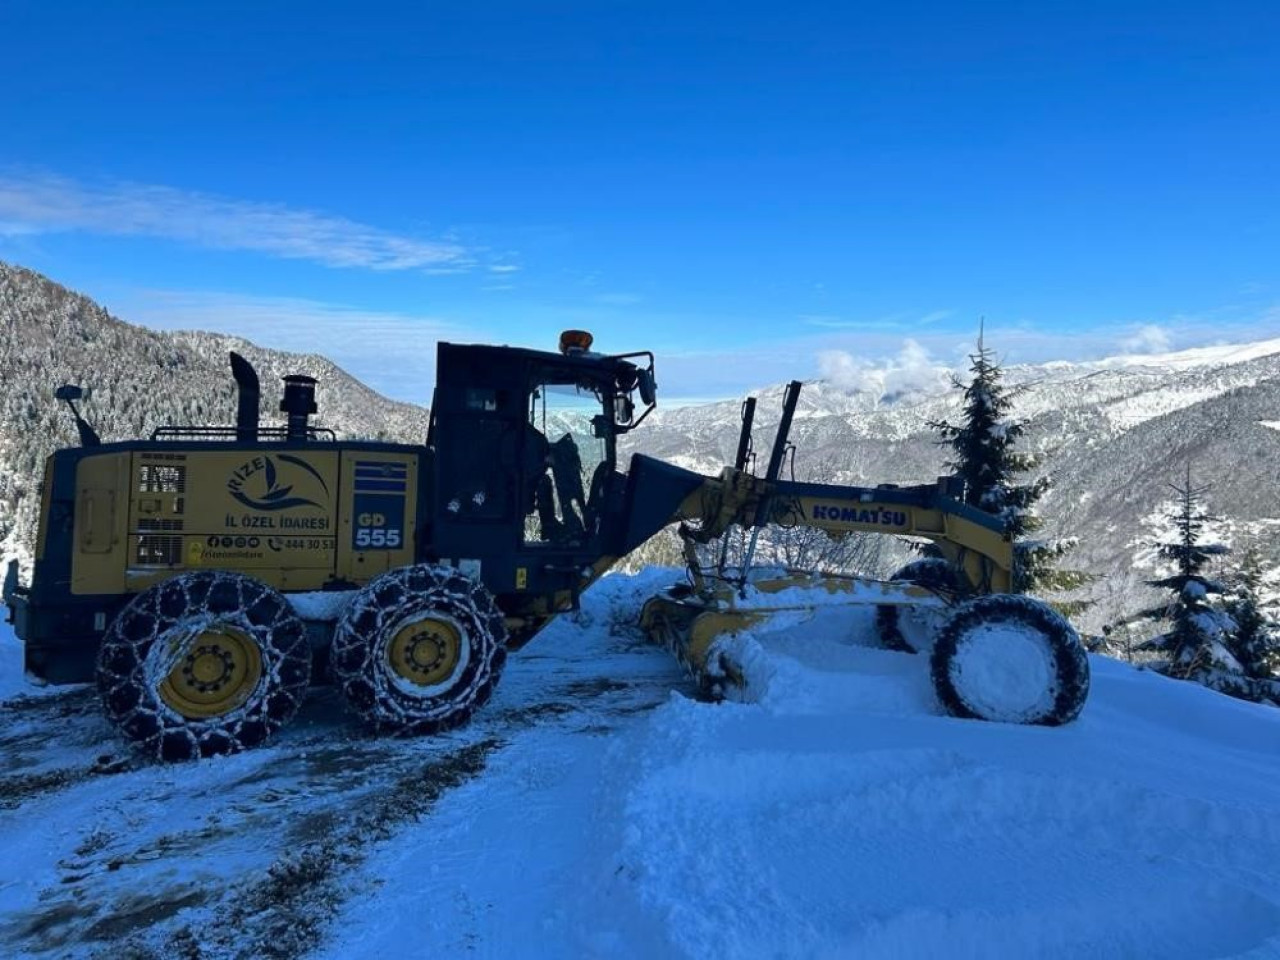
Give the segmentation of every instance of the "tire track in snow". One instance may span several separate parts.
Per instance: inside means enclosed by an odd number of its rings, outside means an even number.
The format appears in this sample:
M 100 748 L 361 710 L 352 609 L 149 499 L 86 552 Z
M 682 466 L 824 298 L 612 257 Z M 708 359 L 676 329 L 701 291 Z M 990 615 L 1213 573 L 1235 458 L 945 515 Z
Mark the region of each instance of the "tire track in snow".
M 356 891 L 342 881 L 367 858 L 369 844 L 391 839 L 399 829 L 427 815 L 445 793 L 481 774 L 490 755 L 505 743 L 492 737 L 433 758 L 401 776 L 331 831 L 279 856 L 263 875 L 228 892 L 229 910 L 220 910 L 211 936 L 203 931 L 203 925 L 184 924 L 167 936 L 159 948 L 149 946 L 141 937 L 124 945 L 113 945 L 96 954 L 106 960 L 123 956 L 138 960 L 235 958 L 241 960 L 295 960 L 319 945 L 327 924 L 344 901 Z
M 19 697 L 0 703 L 0 756 L 4 757 L 5 775 L 0 776 L 0 811 L 12 811 L 48 794 L 54 794 L 96 777 L 117 775 L 138 769 L 146 763 L 132 755 L 102 752 L 103 747 L 112 747 L 111 741 L 102 742 L 102 737 L 111 732 L 101 719 L 94 691 L 89 687 L 76 687 L 55 694 Z M 84 747 L 75 765 L 47 766 L 51 730 L 57 730 L 63 744 Z
M 536 648 L 513 658 L 493 701 L 464 730 L 412 741 L 371 737 L 349 718 L 334 690 L 313 689 L 296 720 L 265 748 L 191 764 L 156 765 L 125 750 L 99 712 L 95 690 L 89 686 L 0 702 L 0 768 L 15 777 L 15 807 L 0 810 L 0 836 L 9 869 L 0 874 L 0 956 L 81 960 L 89 958 L 223 960 L 254 956 L 298 957 L 331 934 L 327 914 L 288 922 L 309 924 L 313 932 L 289 945 L 285 938 L 257 945 L 258 916 L 237 905 L 251 901 L 267 910 L 274 897 L 284 918 L 290 889 L 334 892 L 334 905 L 362 911 L 378 897 L 378 879 L 365 864 L 406 832 L 429 830 L 438 806 L 465 782 L 485 783 L 493 758 L 525 731 L 546 730 L 570 738 L 598 740 L 663 702 L 687 681 L 663 652 L 642 642 L 629 627 L 636 613 L 629 590 L 611 597 L 607 590 L 582 611 L 555 624 Z M 420 793 L 423 778 L 438 778 L 431 803 L 422 806 L 395 788 L 398 783 Z M 367 812 L 381 808 L 400 812 L 374 831 Z M 340 837 L 346 843 L 331 863 L 323 858 Z M 492 742 L 480 760 L 464 751 Z M 95 767 L 116 765 L 118 775 L 100 776 Z
M 639 686 L 605 677 L 567 673 L 532 703 L 514 691 L 461 732 L 432 739 L 404 740 L 372 737 L 352 726 L 332 693 L 314 692 L 309 712 L 271 748 L 194 764 L 162 765 L 125 755 L 110 795 L 94 795 L 92 760 L 82 768 L 56 767 L 42 790 L 22 797 L 27 810 L 7 812 L 12 825 L 24 817 L 42 818 L 68 804 L 84 808 L 91 822 L 70 852 L 54 855 L 56 875 L 43 883 L 29 909 L 0 916 L 0 943 L 24 956 L 86 957 L 137 960 L 263 958 L 293 960 L 317 946 L 333 913 L 350 897 L 366 894 L 348 881 L 373 848 L 429 814 L 443 795 L 482 773 L 489 756 L 520 731 L 545 725 L 563 728 L 572 735 L 600 736 L 617 721 L 661 703 L 671 685 Z M 87 694 L 76 726 L 49 737 L 50 713 L 36 720 L 46 762 L 66 740 L 85 740 L 101 751 L 104 728 Z

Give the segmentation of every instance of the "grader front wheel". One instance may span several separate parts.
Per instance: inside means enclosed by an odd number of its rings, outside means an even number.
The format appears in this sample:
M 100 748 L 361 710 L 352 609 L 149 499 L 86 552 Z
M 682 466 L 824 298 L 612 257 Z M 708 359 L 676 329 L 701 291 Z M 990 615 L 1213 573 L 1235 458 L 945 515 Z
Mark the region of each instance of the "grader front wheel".
M 1071 625 L 1048 605 L 1026 596 L 994 595 L 975 599 L 957 609 L 939 636 L 931 657 L 931 670 L 937 697 L 953 716 L 1002 722 L 1054 726 L 1072 721 L 1080 714 L 1088 695 L 1091 675 L 1086 651 Z
M 504 618 L 486 587 L 453 569 L 423 564 L 392 570 L 370 582 L 352 601 L 336 629 L 329 662 L 344 699 L 353 710 L 378 731 L 406 735 L 432 734 L 459 726 L 490 698 L 505 661 L 507 633 Z
M 99 650 L 96 677 L 107 718 L 147 753 L 167 762 L 235 752 L 261 743 L 297 713 L 310 681 L 311 654 L 302 623 L 279 592 L 245 575 L 222 571 L 196 571 L 177 576 L 139 593 L 110 624 Z

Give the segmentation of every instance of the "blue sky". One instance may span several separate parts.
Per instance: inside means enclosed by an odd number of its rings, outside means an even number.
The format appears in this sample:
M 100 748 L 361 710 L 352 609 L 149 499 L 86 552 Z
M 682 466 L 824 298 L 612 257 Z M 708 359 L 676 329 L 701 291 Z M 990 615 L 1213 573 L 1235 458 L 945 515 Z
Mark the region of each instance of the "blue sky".
M 604 350 L 655 349 L 666 395 L 728 395 L 753 385 L 818 374 L 835 354 L 860 364 L 923 357 L 955 363 L 985 315 L 989 338 L 1013 362 L 1280 336 L 1280 6 L 1272 3 L 583 3 L 579 4 L 63 3 L 6 0 L 0 14 L 0 259 L 32 267 L 103 302 L 123 319 L 155 326 L 224 329 L 273 346 L 324 352 L 390 395 L 425 400 L 437 337 L 551 346 L 561 327 L 588 326 Z

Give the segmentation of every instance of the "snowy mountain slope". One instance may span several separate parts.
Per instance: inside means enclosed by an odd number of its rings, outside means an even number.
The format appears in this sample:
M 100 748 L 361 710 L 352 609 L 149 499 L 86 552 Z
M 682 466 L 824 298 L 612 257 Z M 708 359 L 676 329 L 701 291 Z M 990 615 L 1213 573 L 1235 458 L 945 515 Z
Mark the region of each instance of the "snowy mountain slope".
M 1037 453 L 1056 487 L 1041 505 L 1050 535 L 1079 537 L 1081 545 L 1068 562 L 1103 575 L 1093 591 L 1098 604 L 1082 620 L 1086 629 L 1099 630 L 1103 619 L 1134 611 L 1149 598 L 1133 569 L 1137 518 L 1151 513 L 1168 497 L 1167 485 L 1191 465 L 1197 484 L 1209 484 L 1212 511 L 1234 518 L 1238 543 L 1256 537 L 1274 565 L 1280 566 L 1280 544 L 1272 534 L 1280 519 L 1280 432 L 1268 427 L 1280 410 L 1280 340 L 1260 344 L 1198 350 L 1160 357 L 1129 357 L 1089 364 L 1058 363 L 1008 368 L 1007 382 L 1020 388 L 1014 414 L 1028 422 L 1024 448 Z M 792 433 L 798 475 L 866 484 L 926 482 L 946 471 L 944 453 L 927 423 L 959 416 L 959 392 L 954 390 L 909 404 L 889 403 L 869 409 L 865 395 L 849 396 L 830 383 L 805 384 Z M 627 437 L 627 446 L 706 471 L 732 459 L 737 443 L 740 408 L 737 401 L 662 411 L 653 424 Z M 781 386 L 760 392 L 754 435 L 760 462 L 766 460 L 773 441 L 783 392 Z
M 1280 339 L 1248 344 L 1206 348 L 1161 355 L 1129 355 L 1088 362 L 1053 361 L 1044 364 L 1008 366 L 1005 381 L 1021 390 L 1017 413 L 1032 420 L 1049 412 L 1100 408 L 1115 431 L 1122 431 L 1146 419 L 1181 409 L 1230 390 L 1280 377 Z M 940 368 L 926 389 L 886 394 L 861 386 L 850 390 L 833 381 L 806 382 L 796 414 L 798 427 L 834 417 L 846 421 L 850 435 L 895 441 L 917 434 L 927 421 L 954 415 L 957 404 L 948 373 Z M 655 423 L 664 428 L 715 432 L 739 425 L 740 400 L 728 400 L 700 406 L 661 409 L 653 414 Z M 760 400 L 758 423 L 772 431 L 784 387 L 777 384 L 750 392 Z
M 1166 496 L 1165 484 L 1191 463 L 1198 483 L 1210 484 L 1210 507 L 1236 520 L 1237 540 L 1256 537 L 1280 567 L 1280 432 L 1267 426 L 1280 421 L 1280 339 L 1146 356 L 1132 355 L 1085 363 L 1056 362 L 1008 367 L 1008 381 L 1022 387 L 1015 413 L 1030 421 L 1026 441 L 1058 484 L 1043 504 L 1050 534 L 1079 537 L 1083 544 L 1070 562 L 1102 575 L 1092 595 L 1098 602 L 1080 623 L 1087 630 L 1143 606 L 1149 598 L 1134 567 L 1136 518 L 1148 516 Z M 320 357 L 276 353 L 230 337 L 199 332 L 163 334 L 124 324 L 91 301 L 29 271 L 0 264 L 0 375 L 8 387 L 0 397 L 0 554 L 29 558 L 38 478 L 43 458 L 54 447 L 75 442 L 70 418 L 51 397 L 59 382 L 83 382 L 97 391 L 84 409 L 106 438 L 145 435 L 159 423 L 230 422 L 235 401 L 225 355 L 230 348 L 243 352 L 261 369 L 264 417 L 276 417 L 278 376 L 299 371 L 318 378 L 319 420 L 347 435 L 419 441 L 426 432 L 426 409 L 381 398 Z M 857 380 L 807 383 L 792 431 L 801 476 L 858 483 L 925 482 L 945 471 L 944 457 L 926 423 L 958 415 L 957 396 L 941 367 L 905 380 L 860 367 Z M 716 472 L 736 451 L 740 403 L 660 409 L 620 445 L 624 456 L 637 449 L 697 470 Z M 778 387 L 761 391 L 755 439 L 761 461 L 768 456 L 783 391 Z
M 609 577 L 586 595 L 581 615 L 558 623 L 512 661 L 494 702 L 465 731 L 428 741 L 369 740 L 340 716 L 332 697 L 320 692 L 273 747 L 178 768 L 132 760 L 96 716 L 88 690 L 29 697 L 15 675 L 16 645 L 0 638 L 0 750 L 5 772 L 0 779 L 0 952 L 13 957 L 396 958 L 853 956 L 870 958 L 999 957 L 1275 957 L 1280 946 L 1280 713 L 1094 657 L 1094 693 L 1080 721 L 1061 729 L 1009 727 L 946 718 L 934 704 L 921 658 L 864 647 L 869 618 L 849 611 L 791 630 L 750 636 L 753 704 L 697 704 L 665 653 L 639 643 L 631 627 L 642 600 L 675 572 L 638 577 Z
M 379 396 L 324 358 L 262 349 L 236 338 L 204 333 L 161 333 L 126 324 L 92 301 L 30 271 L 0 263 L 0 434 L 0 556 L 28 557 L 35 526 L 34 506 L 44 459 L 54 448 L 77 444 L 74 423 L 63 405 L 54 400 L 54 390 L 63 383 L 78 383 L 94 391 L 81 410 L 106 441 L 149 435 L 157 425 L 233 422 L 236 394 L 226 355 L 233 349 L 245 354 L 258 368 L 262 388 L 261 407 L 264 423 L 279 420 L 280 376 L 300 372 L 317 378 L 318 424 L 335 428 L 344 435 L 421 441 L 426 436 L 426 410 Z
M 1143 366 L 1169 369 L 1214 366 L 1239 363 L 1280 354 L 1280 337 L 1247 344 L 1219 344 L 1171 352 L 1152 354 L 1128 354 L 1082 364 L 1080 366 L 1104 368 Z

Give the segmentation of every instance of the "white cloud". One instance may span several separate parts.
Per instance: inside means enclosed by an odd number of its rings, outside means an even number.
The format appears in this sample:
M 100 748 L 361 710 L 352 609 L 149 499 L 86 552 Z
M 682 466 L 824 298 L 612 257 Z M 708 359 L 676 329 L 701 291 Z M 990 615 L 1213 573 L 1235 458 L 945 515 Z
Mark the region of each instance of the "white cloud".
M 520 266 L 511 264 L 494 264 L 489 266 L 489 271 L 496 274 L 510 274 L 520 271 Z
M 369 310 L 303 299 L 247 296 L 209 292 L 147 291 L 120 306 L 121 318 L 163 330 L 201 330 L 240 336 L 264 347 L 323 355 L 377 391 L 394 398 L 428 405 L 434 384 L 437 341 L 482 342 L 487 339 L 482 331 L 438 318 Z
M 949 371 L 946 366 L 933 360 L 927 350 L 915 340 L 907 339 L 896 356 L 886 357 L 872 361 L 843 350 L 825 350 L 818 353 L 818 366 L 823 379 L 842 389 L 852 393 L 869 393 L 879 401 L 909 395 L 935 392 L 949 384 Z
M 88 185 L 49 174 L 0 174 L 0 234 L 14 235 L 71 231 L 116 235 L 159 237 L 217 249 L 246 250 L 281 258 L 305 260 L 331 267 L 353 267 L 384 271 L 421 269 L 433 272 L 451 272 L 473 266 L 473 252 L 456 242 L 421 240 L 332 215 L 278 204 L 239 200 L 167 187 L 123 182 Z
M 0 237 L 7 238 L 32 236 L 42 232 L 39 228 L 30 224 L 11 221 L 0 220 Z
M 1129 353 L 1166 353 L 1173 347 L 1170 332 L 1165 328 L 1157 324 L 1146 324 L 1139 327 L 1132 335 L 1121 340 L 1120 345 L 1123 350 Z

